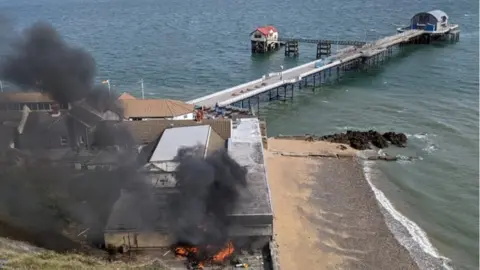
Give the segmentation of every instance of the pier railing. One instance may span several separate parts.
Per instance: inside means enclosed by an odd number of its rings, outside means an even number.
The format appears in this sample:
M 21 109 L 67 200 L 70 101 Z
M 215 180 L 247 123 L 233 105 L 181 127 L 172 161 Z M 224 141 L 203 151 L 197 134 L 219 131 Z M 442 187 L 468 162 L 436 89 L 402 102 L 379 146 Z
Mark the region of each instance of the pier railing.
M 323 43 L 336 44 L 340 45 L 351 46 L 361 46 L 367 43 L 363 41 L 343 40 L 330 40 L 316 39 L 296 38 L 279 38 L 279 41 L 284 42 L 291 42 L 310 43 L 314 44 Z

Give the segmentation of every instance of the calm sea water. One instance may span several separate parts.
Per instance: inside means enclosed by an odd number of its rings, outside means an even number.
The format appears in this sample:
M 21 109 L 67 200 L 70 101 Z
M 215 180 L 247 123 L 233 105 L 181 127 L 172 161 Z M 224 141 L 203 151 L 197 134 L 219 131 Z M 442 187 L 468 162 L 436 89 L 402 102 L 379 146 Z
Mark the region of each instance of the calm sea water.
M 400 150 L 388 150 L 392 153 L 420 157 L 413 162 L 377 164 L 383 176 L 374 182 L 386 195 L 398 211 L 417 223 L 427 234 L 430 241 L 440 254 L 450 258 L 457 269 L 478 269 L 478 127 L 479 111 L 478 102 L 479 68 L 478 1 L 457 0 L 417 1 L 398 0 L 306 1 L 264 0 L 251 1 L 237 0 L 170 1 L 160 0 L 35 0 L 0 0 L 0 13 L 9 17 L 17 28 L 23 28 L 38 20 L 44 20 L 53 24 L 68 41 L 85 48 L 93 54 L 98 64 L 98 80 L 110 79 L 116 91 L 129 91 L 139 95 L 140 89 L 138 81 L 144 79 L 147 96 L 175 98 L 186 100 L 256 78 L 265 73 L 278 71 L 280 65 L 290 67 L 313 60 L 315 47 L 301 45 L 301 56 L 297 59 L 285 58 L 281 52 L 266 56 L 250 56 L 248 34 L 258 26 L 269 24 L 276 25 L 282 36 L 368 40 L 394 33 L 397 26 L 407 23 L 416 12 L 440 9 L 446 11 L 451 21 L 462 25 L 461 41 L 453 45 L 424 46 L 404 52 L 376 71 L 353 76 L 339 84 L 299 94 L 292 102 L 272 104 L 265 107 L 269 134 L 327 133 L 343 131 L 348 128 L 365 129 L 374 128 L 381 131 L 394 130 L 408 133 L 410 137 L 409 148 Z

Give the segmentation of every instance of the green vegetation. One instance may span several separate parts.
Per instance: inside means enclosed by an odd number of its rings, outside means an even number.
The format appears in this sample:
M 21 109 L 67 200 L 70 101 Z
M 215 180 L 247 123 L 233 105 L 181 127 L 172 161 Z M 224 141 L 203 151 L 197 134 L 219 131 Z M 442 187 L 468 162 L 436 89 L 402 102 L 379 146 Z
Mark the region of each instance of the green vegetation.
M 52 270 L 63 269 L 82 270 L 93 269 L 103 270 L 132 269 L 166 269 L 157 262 L 134 262 L 130 263 L 120 262 L 110 262 L 95 256 L 71 253 L 64 254 L 37 248 L 25 243 L 4 238 L 0 238 L 0 269 L 7 269 L 37 270 L 42 269 Z

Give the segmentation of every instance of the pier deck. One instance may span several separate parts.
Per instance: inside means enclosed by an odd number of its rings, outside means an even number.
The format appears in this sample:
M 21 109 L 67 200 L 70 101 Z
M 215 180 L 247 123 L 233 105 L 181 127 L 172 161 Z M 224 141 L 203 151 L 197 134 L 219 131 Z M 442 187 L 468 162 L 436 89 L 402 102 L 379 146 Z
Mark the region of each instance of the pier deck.
M 309 43 L 314 44 L 323 43 L 336 44 L 344 46 L 361 46 L 366 44 L 368 42 L 360 41 L 340 40 L 323 40 L 317 39 L 297 38 L 279 38 L 279 42 L 290 42 L 294 41 L 304 43 Z
M 280 72 L 268 74 L 259 79 L 251 81 L 246 83 L 195 99 L 186 102 L 200 106 L 210 107 L 215 105 L 224 106 L 230 105 L 250 98 L 280 87 L 290 85 L 300 81 L 308 76 L 313 75 L 328 69 L 336 68 L 345 63 L 360 59 L 367 59 L 383 52 L 390 47 L 404 43 L 419 37 L 425 33 L 423 30 L 407 30 L 407 31 L 383 38 L 371 43 L 366 44 L 360 47 L 351 46 L 339 51 L 334 55 L 329 58 L 335 61 L 320 67 L 316 67 L 317 60 Z

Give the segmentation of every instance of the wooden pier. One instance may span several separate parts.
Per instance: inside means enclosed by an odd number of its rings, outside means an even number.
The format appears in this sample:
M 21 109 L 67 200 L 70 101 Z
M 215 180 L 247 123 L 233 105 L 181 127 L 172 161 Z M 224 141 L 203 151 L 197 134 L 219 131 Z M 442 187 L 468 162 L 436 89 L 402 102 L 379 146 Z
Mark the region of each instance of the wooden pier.
M 396 29 L 399 33 L 379 39 L 371 43 L 365 43 L 349 41 L 341 41 L 304 39 L 304 42 L 317 43 L 317 58 L 323 58 L 289 69 L 264 75 L 258 79 L 189 101 L 187 103 L 208 107 L 218 106 L 222 107 L 230 105 L 237 107 L 260 110 L 260 102 L 265 101 L 281 100 L 285 101 L 294 97 L 294 91 L 309 87 L 313 89 L 326 83 L 338 81 L 347 71 L 355 71 L 368 69 L 382 64 L 398 50 L 409 44 L 429 44 L 435 41 L 447 41 L 455 42 L 459 41 L 459 25 L 448 24 L 444 13 L 434 11 L 432 16 L 436 15 L 439 21 L 437 26 L 426 28 L 417 27 L 424 25 L 422 21 L 415 20 L 418 14 L 414 16 L 410 27 Z M 302 39 L 283 39 L 286 43 L 285 55 L 298 55 L 298 43 Z M 340 50 L 331 55 L 331 44 L 335 44 L 352 44 L 348 47 Z M 436 21 L 428 16 L 429 12 L 419 17 L 430 22 Z M 269 31 L 269 35 L 276 33 L 274 42 L 279 43 L 278 32 Z M 258 37 L 258 30 L 250 35 Z M 262 41 L 257 42 L 267 42 L 268 38 Z M 272 45 L 268 45 L 272 48 L 278 48 Z

